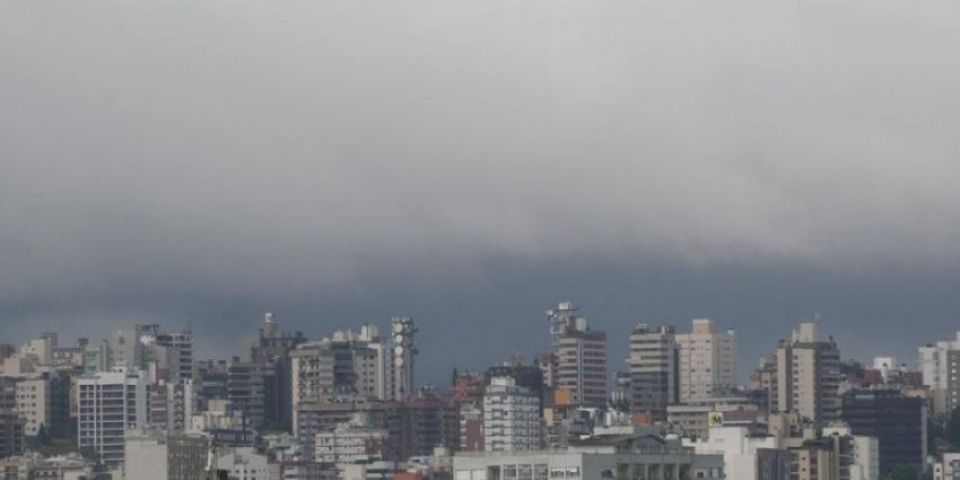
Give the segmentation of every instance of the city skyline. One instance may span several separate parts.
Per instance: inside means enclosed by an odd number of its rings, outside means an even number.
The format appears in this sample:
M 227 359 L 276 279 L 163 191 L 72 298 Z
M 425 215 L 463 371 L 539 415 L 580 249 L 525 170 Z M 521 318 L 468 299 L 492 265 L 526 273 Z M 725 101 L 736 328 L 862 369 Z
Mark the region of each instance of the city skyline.
M 954 292 L 960 287 L 960 235 L 954 225 L 958 105 L 956 31 L 938 26 L 958 11 L 953 3 L 918 10 L 907 4 L 803 5 L 788 9 L 748 2 L 741 8 L 671 4 L 655 11 L 628 1 L 615 6 L 486 3 L 475 8 L 431 2 L 399 5 L 378 2 L 325 12 L 317 5 L 255 7 L 242 0 L 221 9 L 210 3 L 33 6 L 8 3 L 0 22 L 0 59 L 11 73 L 0 85 L 0 320 L 0 337 L 21 337 L 23 325 L 80 333 L 132 321 L 194 324 L 212 355 L 238 348 L 218 331 L 244 331 L 262 311 L 275 311 L 300 329 L 316 332 L 407 312 L 420 318 L 425 340 L 484 335 L 516 326 L 524 338 L 539 332 L 540 310 L 560 298 L 576 299 L 600 329 L 624 332 L 640 321 L 677 324 L 707 316 L 742 333 L 741 364 L 751 365 L 768 352 L 750 349 L 816 312 L 855 358 L 870 358 L 868 347 L 903 357 L 902 343 L 921 344 L 952 330 L 960 315 Z M 451 351 L 438 341 L 424 364 L 484 364 L 524 346 L 510 343 L 488 353 Z M 912 21 L 887 21 L 898 13 Z

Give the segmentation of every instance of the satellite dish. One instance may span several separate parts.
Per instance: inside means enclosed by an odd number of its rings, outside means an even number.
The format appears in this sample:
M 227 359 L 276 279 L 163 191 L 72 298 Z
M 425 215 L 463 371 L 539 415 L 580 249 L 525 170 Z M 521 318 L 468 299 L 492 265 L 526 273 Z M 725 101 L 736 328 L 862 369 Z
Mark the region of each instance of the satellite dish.
M 398 356 L 403 355 L 404 351 L 404 350 L 403 346 L 399 345 L 397 345 L 394 349 L 394 353 Z
M 398 357 L 396 360 L 396 365 L 398 366 L 402 366 L 404 363 L 404 361 L 402 357 Z
M 394 323 L 393 325 L 393 329 L 395 333 L 400 333 L 402 332 L 404 327 L 402 323 Z

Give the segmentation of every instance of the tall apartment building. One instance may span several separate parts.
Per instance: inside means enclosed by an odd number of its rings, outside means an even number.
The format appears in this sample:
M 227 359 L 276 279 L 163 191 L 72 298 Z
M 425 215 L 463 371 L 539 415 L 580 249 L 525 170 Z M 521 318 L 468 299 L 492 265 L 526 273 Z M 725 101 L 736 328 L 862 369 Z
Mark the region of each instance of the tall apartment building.
M 511 379 L 515 385 L 529 389 L 535 393 L 540 401 L 539 406 L 542 412 L 544 405 L 544 395 L 548 394 L 544 387 L 544 379 L 542 371 L 536 366 L 505 362 L 503 365 L 493 366 L 487 369 L 484 373 L 483 377 L 484 385 L 489 385 L 493 379 L 498 377 Z
M 557 389 L 569 389 L 575 404 L 587 406 L 605 406 L 607 399 L 607 356 L 606 333 L 590 329 L 586 320 L 570 302 L 561 302 L 556 308 L 547 311 L 547 318 L 550 323 L 556 366 L 555 372 L 551 372 Z
M 736 354 L 737 342 L 735 333 L 731 330 L 722 333 L 715 330 L 714 323 L 712 319 L 693 319 L 691 333 L 675 335 L 676 341 L 679 351 L 679 378 L 680 382 L 679 399 L 681 403 L 731 394 L 736 387 Z
M 160 330 L 158 325 L 154 330 L 154 340 L 156 348 L 163 352 L 164 362 L 167 372 L 167 378 L 172 384 L 193 379 L 193 334 L 190 329 L 180 332 L 167 332 Z
M 948 381 L 949 377 L 948 366 L 948 353 L 952 351 L 960 351 L 960 331 L 957 331 L 955 340 L 939 341 L 922 346 L 918 348 L 919 363 L 924 385 L 933 389 L 937 389 L 944 390 L 948 388 Z
M 386 345 L 381 342 L 377 327 L 364 325 L 359 332 L 349 330 L 337 332 L 318 341 L 300 344 L 290 353 L 291 363 L 291 403 L 295 417 L 299 405 L 309 402 L 324 402 L 339 398 L 365 398 L 383 400 L 391 399 L 393 395 L 391 368 L 392 357 Z M 403 337 L 402 333 L 397 333 L 396 337 Z M 410 352 L 400 352 L 405 356 Z
M 195 382 L 193 382 L 193 393 L 195 405 L 197 411 L 203 411 L 207 410 L 210 403 L 216 400 L 229 400 L 229 394 L 228 386 L 229 380 L 229 363 L 223 360 L 204 360 L 195 362 Z
M 62 369 L 54 370 L 43 368 L 43 372 L 23 373 L 15 377 L 0 376 L 0 410 L 8 410 L 16 412 L 24 421 L 24 431 L 27 436 L 37 436 L 43 428 L 46 434 L 56 437 L 69 437 L 72 433 L 72 427 L 70 403 L 71 391 L 71 379 L 69 370 Z
M 782 412 L 795 411 L 802 417 L 817 423 L 827 422 L 838 417 L 840 406 L 840 398 L 838 392 L 840 377 L 839 369 L 840 361 L 840 353 L 834 340 L 823 341 L 817 340 L 817 324 L 812 322 L 803 322 L 793 334 L 790 342 L 781 342 L 776 353 L 778 387 L 777 392 L 777 406 Z
M 42 428 L 49 429 L 53 419 L 51 390 L 49 379 L 41 375 L 30 378 L 19 378 L 16 382 L 16 401 L 15 410 L 24 421 L 24 435 L 29 436 L 36 436 Z
M 943 352 L 945 361 L 946 373 L 942 382 L 940 382 L 943 386 L 932 387 L 934 412 L 947 416 L 955 409 L 960 407 L 960 350 L 948 350 Z
M 162 381 L 147 386 L 148 406 L 148 422 L 151 427 L 169 434 L 181 433 L 187 430 L 190 426 L 194 403 L 193 398 L 193 384 L 191 380 L 185 380 L 178 383 L 170 383 Z
M 101 372 L 80 378 L 78 382 L 78 435 L 77 444 L 80 449 L 89 449 L 97 454 L 101 462 L 112 467 L 122 465 L 124 461 L 125 434 L 128 429 L 144 428 L 147 424 L 147 384 L 144 372 L 139 370 L 130 370 L 120 367 L 110 372 Z
M 484 450 L 491 451 L 535 450 L 541 448 L 541 412 L 539 394 L 532 389 L 517 385 L 512 377 L 492 377 L 485 391 L 483 401 L 483 424 Z
M 390 398 L 389 367 L 390 358 L 387 352 L 387 346 L 381 343 L 377 327 L 372 326 L 363 326 L 358 334 L 351 331 L 336 332 L 329 340 L 328 347 L 334 355 L 334 391 L 339 395 L 355 395 L 383 400 Z
M 266 413 L 268 419 L 272 422 L 287 428 L 292 424 L 292 397 L 292 360 L 290 355 L 293 350 L 307 341 L 302 332 L 286 332 L 282 330 L 280 323 L 272 313 L 265 313 L 263 326 L 259 330 L 258 340 L 252 344 L 250 354 L 251 360 L 256 363 L 273 366 L 277 376 L 277 408 Z
M 664 325 L 654 328 L 642 322 L 635 327 L 630 336 L 630 352 L 627 361 L 629 369 L 631 390 L 631 408 L 633 412 L 649 414 L 656 420 L 665 420 L 668 406 L 678 403 L 680 389 L 679 366 L 679 351 L 673 327 Z
M 303 405 L 327 402 L 333 400 L 334 384 L 334 353 L 321 342 L 309 342 L 299 346 L 291 354 L 291 368 L 292 372 L 291 385 L 292 420 L 295 432 L 300 424 L 299 413 Z
M 765 412 L 776 412 L 780 411 L 778 400 L 777 364 L 775 358 L 766 358 L 761 360 L 760 365 L 751 376 L 751 389 L 758 399 L 758 403 Z
M 267 413 L 276 407 L 279 397 L 276 371 L 273 365 L 256 363 L 251 361 L 243 361 L 235 357 L 227 368 L 227 394 L 235 409 L 240 412 L 247 426 L 254 428 L 262 428 L 269 420 Z
M 918 349 L 919 357 L 919 364 L 922 376 L 922 383 L 930 389 L 933 394 L 933 413 L 939 415 L 947 415 L 960 405 L 960 332 L 957 332 L 957 339 L 949 341 L 940 341 L 923 346 Z

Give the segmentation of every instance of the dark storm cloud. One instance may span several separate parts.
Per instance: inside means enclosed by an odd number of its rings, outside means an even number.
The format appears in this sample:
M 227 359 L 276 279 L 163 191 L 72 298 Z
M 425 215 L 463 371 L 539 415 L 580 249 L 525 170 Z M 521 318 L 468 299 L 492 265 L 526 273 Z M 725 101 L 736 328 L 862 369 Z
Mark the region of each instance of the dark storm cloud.
M 460 360 L 438 340 L 488 327 L 541 335 L 543 306 L 562 296 L 580 300 L 600 325 L 625 332 L 638 317 L 686 323 L 690 315 L 716 316 L 762 344 L 745 347 L 744 357 L 753 361 L 802 314 L 833 313 L 837 335 L 877 324 L 875 340 L 907 317 L 931 327 L 904 342 L 945 336 L 956 309 L 941 287 L 956 284 L 960 224 L 956 220 L 960 112 L 957 5 L 950 3 L 854 2 L 734 3 L 531 1 L 520 2 L 102 2 L 0 3 L 0 336 L 20 339 L 23 323 L 76 330 L 141 318 L 192 324 L 210 338 L 228 324 L 253 324 L 262 309 L 286 308 L 285 318 L 316 335 L 335 325 L 381 320 L 395 310 L 407 310 L 426 321 L 424 357 L 442 365 Z M 472 354 L 480 365 L 526 345 L 506 342 Z M 236 351 L 234 343 L 208 339 L 210 351 Z M 885 349 L 913 350 L 886 337 Z

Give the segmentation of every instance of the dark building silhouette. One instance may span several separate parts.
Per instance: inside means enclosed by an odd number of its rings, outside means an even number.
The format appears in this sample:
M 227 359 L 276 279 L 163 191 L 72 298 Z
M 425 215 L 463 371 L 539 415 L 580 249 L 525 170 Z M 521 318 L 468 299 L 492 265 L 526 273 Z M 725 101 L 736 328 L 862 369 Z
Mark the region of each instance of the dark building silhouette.
M 878 438 L 881 476 L 885 474 L 898 465 L 921 465 L 927 454 L 926 436 L 927 412 L 924 399 L 906 396 L 896 390 L 853 390 L 845 395 L 842 402 L 842 418 L 849 426 L 852 434 L 870 436 Z

